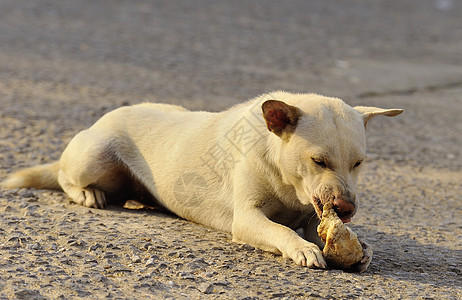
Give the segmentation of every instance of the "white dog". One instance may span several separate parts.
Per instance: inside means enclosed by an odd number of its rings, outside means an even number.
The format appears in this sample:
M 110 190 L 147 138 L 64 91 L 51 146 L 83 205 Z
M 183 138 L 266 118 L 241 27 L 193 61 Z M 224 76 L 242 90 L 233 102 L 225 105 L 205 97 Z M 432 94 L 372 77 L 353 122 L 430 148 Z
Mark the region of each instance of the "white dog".
M 114 199 L 130 199 L 153 200 L 183 218 L 231 233 L 234 241 L 244 243 L 291 258 L 296 263 L 303 266 L 325 268 L 326 264 L 321 251 L 323 244 L 315 232 L 325 203 L 331 200 L 341 220 L 348 223 L 356 211 L 356 186 L 358 174 L 365 158 L 366 146 L 365 128 L 368 121 L 376 115 L 395 116 L 404 111 L 399 109 L 382 109 L 371 107 L 350 107 L 339 99 L 310 94 L 295 94 L 275 91 L 218 113 L 188 111 L 180 106 L 146 103 L 117 109 L 105 115 L 90 128 L 79 133 L 72 139 L 58 162 L 34 167 L 17 172 L 4 182 L 4 187 L 62 188 L 74 202 L 88 207 L 101 208 Z M 370 263 L 372 252 L 365 243 L 365 256 L 356 268 L 363 272 Z M 303 227 L 304 239 L 294 232 Z

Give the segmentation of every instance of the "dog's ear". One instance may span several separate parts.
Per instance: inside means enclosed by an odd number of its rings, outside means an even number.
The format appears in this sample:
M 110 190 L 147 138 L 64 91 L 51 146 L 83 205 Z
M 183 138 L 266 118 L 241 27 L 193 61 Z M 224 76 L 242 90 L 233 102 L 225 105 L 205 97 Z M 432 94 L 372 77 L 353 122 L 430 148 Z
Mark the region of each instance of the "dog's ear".
M 402 109 L 383 109 L 375 107 L 357 106 L 353 108 L 360 113 L 361 113 L 364 123 L 365 126 L 367 126 L 368 121 L 374 117 L 376 116 L 383 115 L 388 117 L 392 117 L 396 116 L 400 114 L 405 111 Z
M 300 117 L 302 113 L 300 109 L 294 106 L 289 105 L 281 101 L 275 100 L 266 100 L 262 105 L 263 116 L 267 125 L 268 130 L 272 132 L 280 137 L 285 133 L 293 133 Z

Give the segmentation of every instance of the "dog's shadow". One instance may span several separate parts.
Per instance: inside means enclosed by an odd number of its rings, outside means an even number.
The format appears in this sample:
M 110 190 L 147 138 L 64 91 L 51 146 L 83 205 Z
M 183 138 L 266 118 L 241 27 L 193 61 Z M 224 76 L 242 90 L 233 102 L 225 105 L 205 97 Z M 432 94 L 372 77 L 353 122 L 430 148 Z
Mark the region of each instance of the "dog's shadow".
M 374 253 L 372 261 L 366 274 L 384 276 L 396 280 L 417 282 L 423 284 L 433 285 L 437 287 L 462 287 L 462 270 L 461 266 L 462 258 L 462 250 L 449 249 L 432 243 L 424 244 L 419 242 L 409 234 L 399 236 L 374 230 L 364 226 L 359 225 L 355 225 L 354 230 L 362 233 L 363 239 L 372 246 Z
M 188 223 L 188 221 L 178 216 L 167 209 L 163 207 L 157 203 L 153 202 L 143 202 L 136 200 L 127 200 L 129 201 L 124 201 L 117 203 L 110 203 L 108 206 L 104 207 L 104 210 L 115 212 L 127 212 L 136 215 L 146 215 L 144 214 L 154 215 L 169 219 L 175 219 L 182 220 Z M 77 205 L 73 203 L 69 203 L 72 205 Z M 132 201 L 134 201 L 130 204 L 127 204 Z

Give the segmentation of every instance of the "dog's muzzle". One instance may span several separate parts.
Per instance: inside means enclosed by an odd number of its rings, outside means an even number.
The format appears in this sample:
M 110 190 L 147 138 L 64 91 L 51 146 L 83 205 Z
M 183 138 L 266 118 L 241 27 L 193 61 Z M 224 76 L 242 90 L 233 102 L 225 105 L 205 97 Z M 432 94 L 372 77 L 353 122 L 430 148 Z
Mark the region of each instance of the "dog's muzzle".
M 356 208 L 354 204 L 343 199 L 339 197 L 335 197 L 332 201 L 334 211 L 336 212 L 338 216 L 342 221 L 343 223 L 347 223 L 351 221 L 351 219 L 355 212 L 355 208 Z M 315 196 L 314 201 L 314 202 L 317 207 L 317 211 L 319 216 L 323 215 L 322 214 L 323 208 L 323 204 L 321 200 Z
M 343 223 L 347 223 L 351 221 L 351 217 L 352 217 L 355 211 L 355 205 L 340 198 L 335 198 L 333 202 L 333 208 L 334 210 L 342 221 Z

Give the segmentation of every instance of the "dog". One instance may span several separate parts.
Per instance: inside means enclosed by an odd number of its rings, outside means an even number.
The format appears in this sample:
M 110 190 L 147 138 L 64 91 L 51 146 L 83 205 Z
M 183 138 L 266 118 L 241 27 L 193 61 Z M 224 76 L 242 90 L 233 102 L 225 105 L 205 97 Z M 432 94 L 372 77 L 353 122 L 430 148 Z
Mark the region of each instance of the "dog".
M 220 230 L 232 233 L 233 241 L 246 244 L 290 258 L 298 265 L 314 268 L 327 268 L 322 253 L 323 244 L 316 232 L 325 202 L 331 202 L 340 219 L 345 223 L 350 221 L 357 209 L 356 188 L 358 176 L 366 155 L 366 125 L 373 117 L 381 115 L 391 117 L 403 113 L 402 109 L 383 109 L 372 107 L 351 107 L 341 100 L 314 94 L 297 94 L 278 91 L 263 95 L 221 112 L 190 111 L 182 107 L 164 104 L 146 103 L 119 108 L 106 114 L 88 129 L 80 132 L 68 144 L 59 161 L 22 170 L 12 174 L 2 185 L 7 188 L 47 188 L 62 189 L 74 202 L 90 208 L 102 208 L 115 199 L 137 199 L 153 201 L 182 218 Z M 366 270 L 372 258 L 372 249 L 362 241 L 365 255 L 355 270 L 362 272 Z

